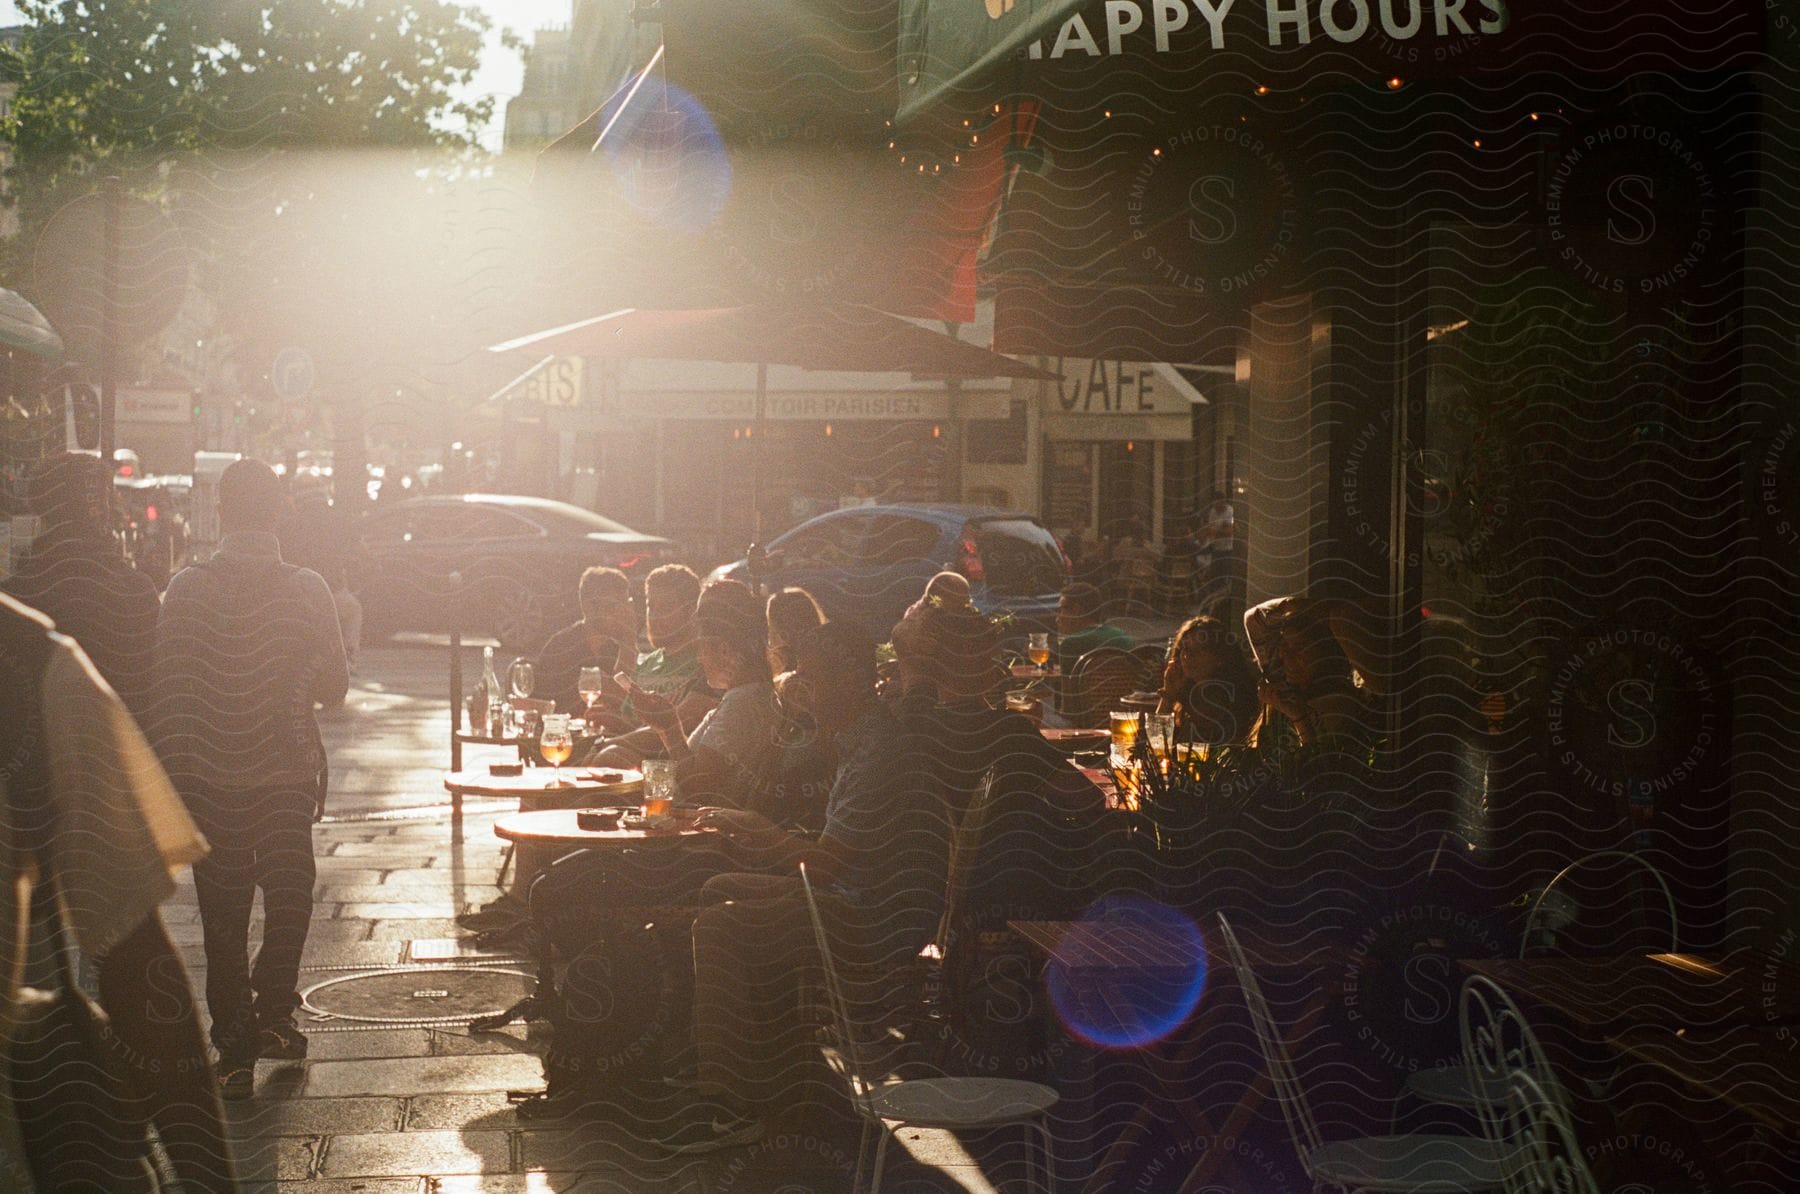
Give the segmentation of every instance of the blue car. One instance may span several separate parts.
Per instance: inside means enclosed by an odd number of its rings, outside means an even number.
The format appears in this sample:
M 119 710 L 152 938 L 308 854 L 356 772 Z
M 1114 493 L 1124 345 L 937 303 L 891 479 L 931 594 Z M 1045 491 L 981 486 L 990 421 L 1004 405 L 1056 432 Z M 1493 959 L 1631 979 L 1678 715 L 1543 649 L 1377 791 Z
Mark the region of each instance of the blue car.
M 771 541 L 762 582 L 766 591 L 794 585 L 810 591 L 830 619 L 854 622 L 882 643 L 934 574 L 949 569 L 968 577 L 976 606 L 987 614 L 1012 614 L 1016 634 L 1051 628 L 1069 565 L 1054 537 L 1033 516 L 1000 508 L 946 504 L 898 504 L 855 507 L 826 513 L 803 523 Z M 711 577 L 749 581 L 747 562 L 742 559 L 715 569 Z

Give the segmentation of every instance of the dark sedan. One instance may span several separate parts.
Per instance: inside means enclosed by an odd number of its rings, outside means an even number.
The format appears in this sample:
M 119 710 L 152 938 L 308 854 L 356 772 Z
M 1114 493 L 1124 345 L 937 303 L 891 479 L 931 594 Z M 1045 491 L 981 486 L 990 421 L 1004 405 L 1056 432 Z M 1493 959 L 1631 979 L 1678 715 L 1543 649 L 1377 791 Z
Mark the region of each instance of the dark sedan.
M 580 573 L 594 565 L 617 567 L 636 577 L 674 555 L 669 540 L 635 531 L 587 510 L 561 502 L 525 496 L 470 494 L 410 499 L 375 509 L 364 521 L 359 593 L 365 608 L 365 636 L 374 642 L 403 630 L 495 634 L 509 649 L 534 653 L 553 631 L 577 619 L 576 588 Z

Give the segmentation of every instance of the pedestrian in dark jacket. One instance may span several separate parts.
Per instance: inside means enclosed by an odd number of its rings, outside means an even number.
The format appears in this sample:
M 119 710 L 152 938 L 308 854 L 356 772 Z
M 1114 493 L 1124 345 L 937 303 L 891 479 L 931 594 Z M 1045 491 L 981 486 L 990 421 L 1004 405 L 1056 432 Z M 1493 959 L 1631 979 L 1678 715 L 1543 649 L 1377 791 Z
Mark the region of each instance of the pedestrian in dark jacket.
M 156 584 L 127 560 L 109 522 L 111 476 L 106 466 L 96 457 L 70 452 L 52 457 L 37 468 L 31 483 L 32 508 L 41 520 L 40 530 L 18 569 L 3 583 L 6 593 L 51 617 L 61 632 L 76 639 L 99 672 L 137 718 L 144 717 L 159 610 Z
M 285 505 L 276 475 L 261 461 L 242 460 L 225 469 L 218 486 L 220 546 L 213 558 L 177 573 L 165 593 L 157 646 L 151 740 L 213 851 L 194 871 L 207 963 L 206 993 L 226 1098 L 248 1096 L 256 1057 L 297 1058 L 306 1054 L 306 1040 L 293 1022 L 299 966 L 310 922 L 315 871 L 311 836 L 326 760 L 313 706 L 341 703 L 348 686 L 347 666 L 331 593 L 318 573 L 282 562 L 275 530 Z M 264 892 L 265 930 L 253 974 L 248 967 L 246 934 L 257 887 Z

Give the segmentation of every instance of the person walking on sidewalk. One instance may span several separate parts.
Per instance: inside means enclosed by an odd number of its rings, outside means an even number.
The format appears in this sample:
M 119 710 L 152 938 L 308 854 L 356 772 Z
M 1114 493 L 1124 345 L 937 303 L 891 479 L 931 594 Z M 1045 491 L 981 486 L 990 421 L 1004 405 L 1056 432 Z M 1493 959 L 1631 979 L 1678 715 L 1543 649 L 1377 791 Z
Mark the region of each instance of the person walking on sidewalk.
M 225 1098 L 250 1095 L 256 1058 L 304 1058 L 307 1042 L 295 1023 L 298 971 L 310 923 L 315 874 L 311 830 L 319 804 L 318 780 L 327 763 L 313 705 L 336 706 L 348 690 L 347 664 L 331 592 L 318 573 L 282 562 L 276 532 L 285 505 L 277 476 L 263 461 L 241 460 L 228 466 L 217 485 L 221 542 L 213 558 L 177 573 L 167 588 L 159 624 L 151 718 L 152 741 L 212 850 L 194 869 L 207 966 L 206 995 Z M 263 889 L 265 929 L 253 973 L 248 960 L 248 926 L 257 887 Z

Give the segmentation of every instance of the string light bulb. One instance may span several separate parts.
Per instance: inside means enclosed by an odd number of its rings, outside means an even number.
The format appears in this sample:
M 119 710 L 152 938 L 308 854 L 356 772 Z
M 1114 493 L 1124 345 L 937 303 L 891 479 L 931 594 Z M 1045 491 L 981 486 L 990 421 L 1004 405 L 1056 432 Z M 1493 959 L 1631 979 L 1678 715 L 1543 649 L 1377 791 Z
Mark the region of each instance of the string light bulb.
M 1254 94 L 1261 96 L 1266 96 L 1270 90 L 1268 86 L 1258 84 L 1254 90 Z
M 1403 85 L 1403 80 L 1398 76 L 1391 76 L 1386 82 L 1388 90 L 1399 90 Z

